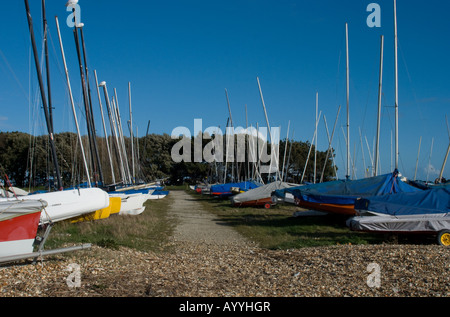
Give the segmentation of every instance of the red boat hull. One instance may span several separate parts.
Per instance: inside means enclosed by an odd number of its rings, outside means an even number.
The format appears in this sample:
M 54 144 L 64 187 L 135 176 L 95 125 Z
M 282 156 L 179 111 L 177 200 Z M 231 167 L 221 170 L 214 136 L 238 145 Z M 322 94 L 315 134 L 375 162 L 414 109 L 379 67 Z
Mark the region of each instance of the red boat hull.
M 272 199 L 273 198 L 270 197 L 266 198 L 255 200 L 244 202 L 234 203 L 233 205 L 236 207 L 250 207 L 254 206 L 256 207 L 263 206 L 267 209 L 269 209 L 273 204 Z
M 0 221 L 0 242 L 12 241 L 21 240 L 34 239 L 36 236 L 40 218 L 41 211 L 33 213 L 27 214 L 14 217 L 13 218 Z
M 19 215 L 14 215 L 0 221 L 0 258 L 7 257 L 12 257 L 18 255 L 33 253 L 33 244 L 36 237 L 40 219 L 41 211 L 37 212 Z
M 354 204 L 348 205 L 329 204 L 317 203 L 313 203 L 302 201 L 298 199 L 295 199 L 295 204 L 300 207 L 307 209 L 319 211 L 336 214 L 348 216 L 353 216 L 357 215 L 357 213 L 354 208 Z

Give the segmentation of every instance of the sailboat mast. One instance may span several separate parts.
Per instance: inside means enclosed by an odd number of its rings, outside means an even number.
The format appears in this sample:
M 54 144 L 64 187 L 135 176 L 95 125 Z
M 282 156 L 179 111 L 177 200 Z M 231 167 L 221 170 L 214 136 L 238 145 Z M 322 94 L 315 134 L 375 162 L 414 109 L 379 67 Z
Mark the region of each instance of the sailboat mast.
M 95 81 L 96 83 L 96 87 L 99 103 L 100 110 L 105 138 L 106 145 L 108 154 L 108 159 L 109 157 L 111 171 L 112 183 L 114 184 L 116 183 L 115 176 L 112 159 L 111 153 L 111 149 L 110 147 L 108 134 L 106 128 L 103 110 L 100 94 L 99 87 L 98 79 L 96 70 L 94 70 Z
M 97 182 L 97 172 L 95 158 L 94 160 L 95 155 L 95 151 L 93 147 L 94 145 L 92 137 L 92 127 L 90 117 L 90 111 L 89 102 L 86 89 L 85 75 L 83 67 L 80 47 L 78 33 L 78 29 L 81 25 L 77 25 L 77 21 L 75 21 L 75 26 L 73 31 L 77 54 L 80 71 L 81 83 L 82 87 L 83 99 L 85 108 L 86 120 L 88 134 L 89 144 L 91 152 L 91 158 L 93 169 L 94 182 Z
M 280 182 L 281 181 L 283 181 L 284 177 L 285 161 L 286 161 L 287 149 L 289 141 L 289 133 L 290 125 L 290 121 L 289 119 L 288 124 L 287 133 L 285 145 L 284 154 L 282 169 Z
M 35 37 L 34 32 L 32 19 L 29 6 L 28 0 L 24 0 L 26 9 L 28 23 L 32 45 L 35 63 L 39 84 L 42 102 L 43 103 L 44 113 L 46 121 L 51 151 L 57 180 L 58 189 L 61 190 L 63 189 L 61 176 L 59 166 L 57 159 L 56 149 L 54 139 L 53 131 L 49 115 L 47 99 L 46 99 L 39 59 L 37 50 Z
M 318 117 L 318 92 L 316 92 L 316 119 L 315 117 L 316 123 L 315 129 L 316 131 L 315 145 L 314 160 L 314 180 L 313 182 L 315 185 L 316 181 L 317 163 L 317 145 L 318 147 L 317 138 L 317 131 L 318 127 L 317 123 Z
M 379 87 L 378 100 L 378 112 L 377 125 L 376 146 L 374 164 L 374 176 L 378 176 L 378 168 L 379 154 L 380 132 L 381 110 L 382 89 L 383 67 L 383 61 L 384 41 L 384 37 L 385 36 L 381 35 L 381 41 L 380 62 Z
M 133 139 L 134 141 L 133 133 L 133 129 L 132 112 L 131 93 L 131 84 L 129 81 L 128 86 L 129 96 L 129 100 L 130 120 L 130 132 L 131 146 L 132 166 L 132 182 L 134 185 L 135 181 L 135 159 L 134 148 Z
M 47 88 L 48 93 L 47 98 L 48 98 L 49 116 L 50 124 L 53 132 L 53 110 L 51 94 L 50 74 L 49 65 L 48 43 L 48 25 L 46 17 L 45 2 L 45 0 L 42 0 L 42 12 L 43 18 L 44 38 L 45 56 L 46 66 Z
M 122 161 L 120 153 L 119 146 L 117 138 L 117 134 L 113 111 L 112 107 L 108 93 L 107 86 L 105 80 L 98 85 L 98 86 L 103 88 L 104 95 L 106 104 L 106 108 L 107 110 L 110 123 L 111 134 L 113 143 L 115 150 L 115 154 L 120 173 L 122 178 L 122 182 L 125 183 L 125 178 L 124 174 Z M 114 98 L 113 101 L 114 103 Z
M 416 164 L 414 177 L 414 181 L 416 180 L 417 172 L 418 165 L 420 153 L 421 146 L 422 136 L 421 136 L 419 140 L 418 155 L 417 154 Z
M 397 21 L 397 17 L 396 0 L 394 0 L 394 35 L 395 43 L 394 47 L 395 53 L 395 169 L 399 170 L 398 169 L 399 150 L 398 137 L 398 44 Z
M 271 129 L 269 123 L 267 112 L 261 87 L 260 82 L 258 77 L 257 76 L 257 81 L 261 99 L 262 104 L 264 112 L 270 139 L 271 147 L 271 157 L 274 150 L 274 144 L 272 138 Z M 277 180 L 281 180 L 279 170 L 279 160 L 277 155 L 275 156 L 276 164 L 276 173 L 277 177 L 276 178 Z M 272 159 L 271 162 L 272 164 Z
M 64 66 L 69 93 L 74 118 L 77 131 L 78 139 L 80 146 L 82 154 L 83 161 L 86 173 L 87 181 L 89 187 L 91 187 L 90 176 L 90 175 L 87 163 L 83 144 L 80 132 L 79 125 L 76 113 L 71 86 L 68 70 L 64 51 L 62 39 L 59 24 L 58 18 L 56 17 L 55 17 L 57 29 L 59 40 L 62 57 Z
M 349 105 L 349 48 L 348 41 L 349 43 L 348 34 L 348 23 L 346 23 L 346 82 L 347 98 L 346 102 L 347 106 L 347 126 L 346 124 L 347 130 L 347 173 L 346 178 L 349 179 L 350 177 L 350 126 Z
M 80 24 L 80 30 L 81 40 L 83 55 L 85 75 L 86 86 L 88 99 L 89 103 L 89 110 L 90 118 L 89 118 L 92 130 L 91 129 L 92 135 L 92 140 L 94 148 L 94 152 L 96 160 L 100 181 L 104 186 L 104 179 L 100 159 L 97 143 L 96 132 L 95 124 L 93 114 L 91 91 L 89 76 L 89 72 L 87 62 L 86 52 L 86 48 L 83 31 L 83 24 Z M 75 25 L 75 29 L 78 27 Z
M 233 153 L 234 158 L 236 158 L 237 152 L 237 144 L 235 144 L 234 139 L 234 126 L 232 118 L 231 108 L 228 95 L 227 89 L 225 89 L 226 98 L 229 112 L 230 119 L 230 123 L 231 127 L 233 130 Z M 237 159 L 233 160 L 232 169 L 232 175 L 234 172 L 234 162 L 236 163 L 236 177 L 235 181 L 239 182 L 239 172 Z

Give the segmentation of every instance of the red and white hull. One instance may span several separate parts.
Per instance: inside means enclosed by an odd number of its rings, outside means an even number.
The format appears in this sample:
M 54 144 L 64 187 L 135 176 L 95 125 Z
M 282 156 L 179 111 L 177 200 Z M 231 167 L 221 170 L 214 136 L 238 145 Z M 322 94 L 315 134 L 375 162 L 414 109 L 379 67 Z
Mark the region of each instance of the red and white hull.
M 33 245 L 37 232 L 40 220 L 41 212 L 47 205 L 47 203 L 43 201 L 33 201 L 15 200 L 17 201 L 5 202 L 0 202 L 0 258 L 31 253 L 33 252 Z
M 47 202 L 48 205 L 41 214 L 41 224 L 46 224 L 50 222 L 57 222 L 69 219 L 100 210 L 109 206 L 109 197 L 106 192 L 98 188 L 83 188 L 79 189 L 73 189 L 61 191 L 38 194 L 34 194 L 23 196 L 17 196 L 22 200 L 41 200 Z M 0 201 L 14 201 L 17 199 L 11 198 L 0 198 Z

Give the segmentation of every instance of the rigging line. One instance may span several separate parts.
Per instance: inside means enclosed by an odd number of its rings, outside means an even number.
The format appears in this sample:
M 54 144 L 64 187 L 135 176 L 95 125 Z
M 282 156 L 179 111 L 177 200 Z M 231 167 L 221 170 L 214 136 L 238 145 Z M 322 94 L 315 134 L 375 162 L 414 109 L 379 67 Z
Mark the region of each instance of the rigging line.
M 342 54 L 343 50 L 341 49 L 339 49 L 338 63 L 337 67 L 336 82 L 336 94 L 335 98 L 337 99 L 335 101 L 338 105 L 339 103 L 338 99 L 339 91 L 340 75 L 340 71 Z M 345 32 L 342 32 L 341 34 L 341 38 L 339 42 L 340 44 L 339 46 L 340 48 L 345 47 Z
M 3 52 L 0 47 L 0 55 L 9 71 L 11 72 L 12 76 L 18 85 L 25 97 L 28 102 L 30 101 L 29 98 L 29 96 L 22 85 L 14 71 L 11 66 Z
M 400 44 L 399 43 L 399 47 L 406 73 L 407 73 L 408 79 L 411 85 L 411 88 L 415 103 L 416 103 L 416 106 L 420 115 L 420 119 L 423 120 L 425 120 L 425 118 L 420 110 L 419 104 L 416 92 L 414 88 L 412 78 L 410 74 L 409 70 L 404 53 L 402 48 Z
M 413 85 L 412 78 L 409 71 L 405 56 L 401 45 L 399 43 L 398 45 L 402 58 L 403 63 L 411 86 L 412 93 L 417 111 L 419 114 L 420 120 L 418 120 L 421 124 L 423 131 L 422 129 L 423 132 L 427 131 L 427 126 L 429 126 L 428 122 L 426 118 L 423 114 L 419 105 L 419 104 L 416 92 Z

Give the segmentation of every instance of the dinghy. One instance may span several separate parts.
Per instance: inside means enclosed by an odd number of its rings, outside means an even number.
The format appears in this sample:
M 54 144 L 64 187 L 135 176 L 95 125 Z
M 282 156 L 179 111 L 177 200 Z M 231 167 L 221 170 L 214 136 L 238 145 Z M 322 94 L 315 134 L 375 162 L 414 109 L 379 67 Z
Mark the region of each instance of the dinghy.
M 251 181 L 244 181 L 246 182 L 234 183 L 230 183 L 222 184 L 211 186 L 210 190 L 210 194 L 213 196 L 222 198 L 229 197 L 237 193 L 244 192 L 261 186 L 261 184 Z
M 120 193 L 114 192 L 116 193 L 109 193 L 109 196 L 119 198 L 121 199 L 121 207 L 118 215 L 138 215 L 142 213 L 145 209 L 143 205 L 148 198 L 148 195 L 143 193 Z
M 350 218 L 347 222 L 347 226 L 356 231 L 360 231 L 386 233 L 419 233 L 438 234 L 440 244 L 450 246 L 450 186 L 437 188 L 415 193 L 403 193 L 390 196 L 371 197 L 358 200 L 355 204 L 355 208 L 360 215 Z
M 75 189 L 53 192 L 34 194 L 23 196 L 18 196 L 22 200 L 39 200 L 46 201 L 48 205 L 41 214 L 40 220 L 40 224 L 46 224 L 50 222 L 57 222 L 73 218 L 100 210 L 108 207 L 110 203 L 108 195 L 105 191 L 97 188 L 81 188 L 79 189 Z M 0 202 L 11 201 L 18 200 L 15 198 L 1 198 Z
M 156 190 L 151 194 L 149 195 L 149 199 L 152 200 L 162 199 L 168 195 L 169 193 L 169 191 Z
M 237 207 L 246 206 L 263 206 L 268 209 L 277 202 L 272 200 L 272 193 L 277 190 L 298 186 L 297 185 L 279 181 L 274 182 L 270 183 L 248 191 L 234 196 L 230 198 L 232 205 Z
M 337 214 L 354 216 L 357 214 L 355 210 L 355 203 L 358 199 L 362 198 L 410 192 L 415 193 L 421 192 L 421 190 L 405 183 L 398 176 L 398 170 L 392 173 L 358 180 L 341 180 L 290 188 L 278 191 L 278 196 L 283 194 L 279 192 L 289 192 L 293 194 L 296 200 L 296 204 L 303 208 Z

